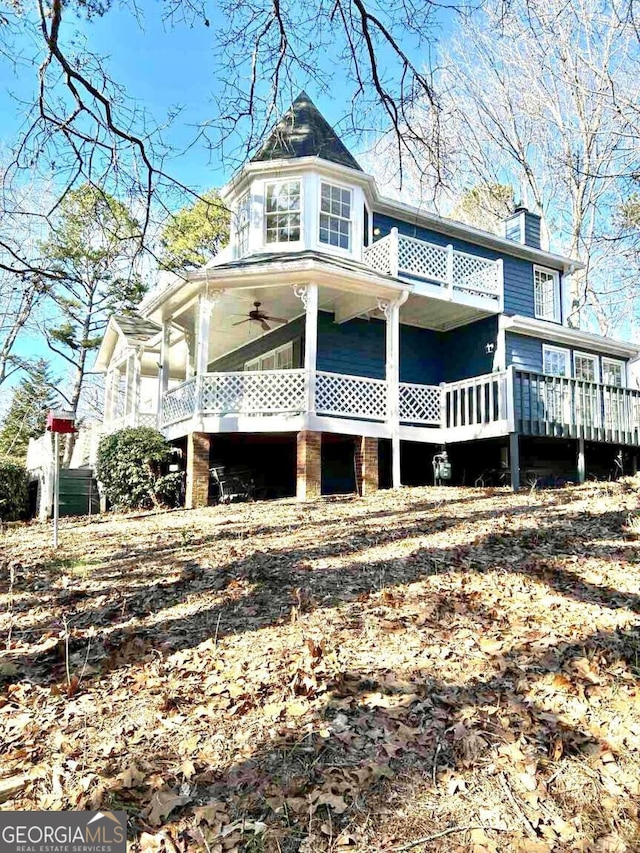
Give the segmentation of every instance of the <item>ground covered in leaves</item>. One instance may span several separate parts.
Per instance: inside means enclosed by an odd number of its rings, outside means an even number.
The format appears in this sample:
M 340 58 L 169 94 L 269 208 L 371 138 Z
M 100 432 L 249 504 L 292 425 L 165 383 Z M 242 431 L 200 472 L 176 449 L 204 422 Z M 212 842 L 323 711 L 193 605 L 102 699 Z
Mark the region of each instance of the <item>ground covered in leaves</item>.
M 297 853 L 329 851 L 500 851 L 621 853 L 640 850 L 640 626 L 640 543 L 633 537 L 640 504 L 640 483 L 628 482 L 531 494 L 498 490 L 406 489 L 362 498 L 327 499 L 304 505 L 286 501 L 63 524 L 59 552 L 50 551 L 48 529 L 36 525 L 9 529 L 3 535 L 0 584 L 0 809 L 124 809 L 128 814 L 132 850 Z

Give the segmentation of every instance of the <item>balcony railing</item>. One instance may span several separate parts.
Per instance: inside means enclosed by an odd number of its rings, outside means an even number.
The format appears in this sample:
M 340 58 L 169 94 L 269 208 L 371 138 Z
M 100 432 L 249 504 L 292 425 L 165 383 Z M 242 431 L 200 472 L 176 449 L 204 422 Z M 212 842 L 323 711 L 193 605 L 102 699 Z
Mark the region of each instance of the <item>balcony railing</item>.
M 452 245 L 442 246 L 411 237 L 399 234 L 397 229 L 392 229 L 391 233 L 363 250 L 363 261 L 374 269 L 405 280 L 426 282 L 443 288 L 449 298 L 454 298 L 457 292 L 488 298 L 498 305 L 502 295 L 502 261 L 488 259 L 455 250 Z
M 639 441 L 640 417 L 640 391 L 598 384 L 572 378 L 554 377 L 528 371 L 514 371 L 514 405 L 517 431 L 530 435 L 580 437 L 589 440 L 638 445 Z
M 506 434 L 515 431 L 526 435 L 580 437 L 590 440 L 638 445 L 640 441 L 640 391 L 511 369 L 439 385 L 400 383 L 397 402 L 398 420 L 400 425 L 442 429 L 438 441 L 460 441 Z M 386 380 L 316 370 L 309 377 L 303 369 L 295 370 L 212 373 L 193 378 L 166 393 L 163 398 L 161 426 L 166 427 L 200 416 L 225 417 L 266 417 L 304 414 L 313 411 L 316 415 L 388 424 L 394 410 Z

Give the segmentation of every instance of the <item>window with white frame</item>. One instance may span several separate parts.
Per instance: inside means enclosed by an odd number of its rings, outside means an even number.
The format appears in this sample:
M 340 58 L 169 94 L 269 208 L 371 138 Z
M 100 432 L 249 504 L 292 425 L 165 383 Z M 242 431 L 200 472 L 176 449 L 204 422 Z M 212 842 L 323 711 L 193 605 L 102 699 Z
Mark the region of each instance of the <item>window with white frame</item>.
M 350 251 L 352 225 L 351 221 L 352 199 L 352 194 L 350 189 L 321 182 L 320 214 L 319 219 L 319 242 Z
M 293 368 L 293 341 L 282 346 L 269 351 L 256 358 L 246 362 L 244 368 L 247 371 L 285 370 Z
M 557 271 L 534 266 L 534 308 L 536 318 L 557 322 L 561 321 L 559 275 Z
M 287 182 L 267 183 L 266 188 L 265 219 L 266 235 L 266 243 L 277 243 L 296 242 L 301 239 L 301 186 L 300 181 L 285 181 Z
M 570 377 L 569 360 L 569 350 L 561 348 L 543 345 L 543 373 L 551 376 L 562 377 Z
M 570 406 L 569 388 L 567 383 L 558 382 L 558 378 L 570 377 L 570 357 L 569 350 L 561 348 L 543 345 L 543 371 L 548 377 L 541 387 L 544 415 L 546 420 L 561 423 L 566 422 Z
M 606 358 L 602 358 L 602 375 L 603 384 L 619 387 L 623 387 L 625 377 L 624 362 Z
M 246 192 L 240 199 L 237 206 L 236 211 L 235 227 L 236 231 L 236 240 L 238 257 L 242 257 L 247 254 L 249 246 L 250 207 L 251 203 L 250 193 Z
M 578 352 L 574 352 L 574 375 L 576 379 L 594 383 L 599 381 L 598 361 L 598 357 L 594 355 Z

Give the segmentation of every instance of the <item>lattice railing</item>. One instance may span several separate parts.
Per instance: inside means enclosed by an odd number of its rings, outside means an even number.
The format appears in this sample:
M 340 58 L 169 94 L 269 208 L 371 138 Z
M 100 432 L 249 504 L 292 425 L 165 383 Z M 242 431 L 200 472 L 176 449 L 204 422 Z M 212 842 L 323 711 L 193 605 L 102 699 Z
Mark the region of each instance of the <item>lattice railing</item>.
M 395 275 L 396 271 L 392 267 L 392 250 L 393 235 L 390 234 L 367 247 L 363 251 L 363 261 L 377 271 Z
M 447 248 L 403 235 L 398 239 L 398 275 L 406 274 L 438 283 L 447 284 L 447 260 L 448 252 Z
M 281 370 L 279 371 L 250 371 L 206 374 L 202 376 L 200 409 L 203 413 L 220 415 L 231 414 L 280 414 L 305 411 L 305 370 Z
M 399 416 L 401 422 L 410 423 L 440 424 L 440 410 L 441 390 L 439 386 L 413 384 L 409 383 L 401 383 L 399 394 Z
M 356 376 L 318 371 L 316 375 L 315 396 L 315 407 L 318 414 L 360 418 L 369 420 L 384 421 L 387 415 L 387 390 L 386 381 Z
M 443 246 L 397 233 L 397 229 L 392 229 L 390 234 L 364 249 L 363 261 L 378 271 L 408 280 L 422 280 L 455 291 L 485 296 L 499 301 L 502 287 L 501 262 L 454 250 L 451 244 Z
M 192 417 L 196 411 L 196 380 L 193 378 L 165 393 L 162 403 L 161 422 L 162 425 L 168 425 Z
M 455 289 L 475 293 L 479 293 L 498 298 L 500 293 L 500 280 L 498 262 L 465 253 L 453 251 L 453 285 Z

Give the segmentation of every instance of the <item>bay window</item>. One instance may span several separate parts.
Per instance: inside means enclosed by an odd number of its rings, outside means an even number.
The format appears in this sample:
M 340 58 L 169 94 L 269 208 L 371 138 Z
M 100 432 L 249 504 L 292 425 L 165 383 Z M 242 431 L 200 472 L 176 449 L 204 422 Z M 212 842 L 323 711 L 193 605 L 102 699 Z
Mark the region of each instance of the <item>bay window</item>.
M 322 182 L 321 187 L 319 225 L 319 242 L 349 251 L 351 247 L 351 238 L 352 224 L 351 220 L 352 202 L 352 194 L 350 189 L 329 184 Z
M 266 188 L 266 207 L 265 211 L 266 243 L 275 243 L 298 242 L 301 238 L 301 188 L 300 181 L 285 181 L 287 182 L 267 183 Z

